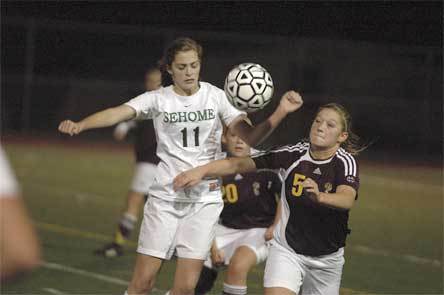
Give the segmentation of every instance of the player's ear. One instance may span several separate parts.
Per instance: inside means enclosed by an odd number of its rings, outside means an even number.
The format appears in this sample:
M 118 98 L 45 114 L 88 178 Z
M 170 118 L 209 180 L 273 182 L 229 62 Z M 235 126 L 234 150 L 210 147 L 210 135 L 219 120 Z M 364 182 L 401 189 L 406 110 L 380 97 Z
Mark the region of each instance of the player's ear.
M 341 132 L 338 137 L 338 142 L 341 144 L 347 140 L 349 134 L 347 133 L 349 132 Z

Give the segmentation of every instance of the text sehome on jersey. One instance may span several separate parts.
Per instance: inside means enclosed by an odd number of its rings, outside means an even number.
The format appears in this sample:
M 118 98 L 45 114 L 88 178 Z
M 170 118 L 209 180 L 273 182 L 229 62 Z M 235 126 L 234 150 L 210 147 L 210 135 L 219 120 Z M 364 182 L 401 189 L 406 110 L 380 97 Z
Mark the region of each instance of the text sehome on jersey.
M 285 173 L 282 192 L 282 215 L 280 221 L 275 230 L 275 237 L 276 241 L 291 251 L 308 256 L 318 256 L 332 253 L 345 246 L 345 242 L 348 231 L 348 210 L 335 209 L 315 202 L 307 196 L 301 184 L 305 178 L 312 178 L 318 185 L 320 192 L 335 193 L 338 185 L 347 185 L 358 191 L 359 185 L 359 175 L 357 163 L 353 156 L 341 148 L 330 158 L 323 160 L 316 160 L 311 157 L 309 150 L 310 144 L 301 142 L 295 145 L 279 148 L 260 154 L 254 158 L 257 168 L 284 169 Z
M 207 163 L 220 157 L 221 151 L 222 122 L 228 126 L 236 117 L 246 114 L 234 108 L 228 101 L 224 92 L 220 89 L 206 82 L 200 82 L 200 88 L 196 93 L 190 96 L 181 96 L 175 93 L 172 85 L 158 90 L 144 93 L 131 100 L 125 104 L 136 110 L 138 119 L 153 119 L 157 142 L 157 154 L 160 159 L 158 166 L 158 172 L 148 193 L 156 197 L 172 201 L 195 202 L 221 202 L 220 179 L 207 179 L 192 187 L 174 192 L 172 183 L 175 176 L 182 172 Z

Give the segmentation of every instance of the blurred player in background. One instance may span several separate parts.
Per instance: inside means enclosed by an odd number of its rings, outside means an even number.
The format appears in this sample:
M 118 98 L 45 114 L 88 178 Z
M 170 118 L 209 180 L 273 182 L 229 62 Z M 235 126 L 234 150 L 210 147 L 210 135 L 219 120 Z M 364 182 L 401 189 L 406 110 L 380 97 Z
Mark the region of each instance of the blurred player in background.
M 157 165 L 159 160 L 156 154 L 156 145 L 155 134 L 152 120 L 148 120 L 138 121 L 133 120 L 119 123 L 114 130 L 114 137 L 119 141 L 124 139 L 130 130 L 134 132 L 134 151 L 136 160 L 135 169 L 130 189 L 128 193 L 126 206 L 120 219 L 115 233 L 113 242 L 95 251 L 95 254 L 110 258 L 123 255 L 123 246 L 129 238 L 135 227 L 139 216 L 140 208 L 143 206 L 145 199 L 148 195 L 148 190 L 153 181 Z M 151 91 L 156 90 L 162 86 L 162 76 L 159 67 L 151 67 L 145 72 L 144 85 L 146 91 Z
M 205 294 L 211 291 L 218 274 L 219 267 L 229 266 L 224 280 L 223 290 L 224 294 L 247 294 L 247 279 L 248 273 L 252 267 L 264 261 L 268 253 L 268 246 L 266 242 L 272 238 L 272 233 L 279 216 L 276 211 L 281 189 L 281 182 L 277 172 L 269 169 L 264 169 L 256 172 L 230 175 L 223 178 L 223 197 L 225 205 L 220 216 L 219 224 L 216 228 L 216 235 L 211 250 L 211 257 L 205 261 L 196 289 L 196 294 Z M 246 157 L 250 155 L 251 149 L 244 141 L 230 131 L 225 129 L 222 141 L 230 157 Z
M 143 94 L 122 105 L 96 113 L 78 122 L 66 120 L 59 125 L 60 132 L 74 135 L 89 129 L 112 126 L 117 123 L 135 118 L 153 119 L 157 141 L 157 154 L 160 160 L 154 181 L 149 190 L 150 196 L 144 208 L 144 216 L 139 237 L 138 255 L 132 279 L 128 288 L 128 294 L 146 294 L 153 288 L 156 277 L 164 260 L 177 255 L 176 271 L 171 294 L 193 294 L 204 262 L 208 255 L 214 236 L 215 227 L 223 207 L 219 179 L 213 178 L 207 179 L 193 188 L 177 191 L 173 190 L 173 180 L 176 175 L 183 171 L 209 162 L 220 157 L 221 147 L 222 123 L 253 147 L 268 136 L 288 114 L 300 108 L 302 104 L 302 98 L 294 90 L 284 94 L 277 108 L 269 118 L 254 128 L 244 121 L 246 114 L 236 109 L 229 103 L 223 90 L 200 80 L 200 73 L 202 58 L 202 47 L 195 41 L 189 38 L 178 38 L 167 47 L 163 59 L 163 64 L 173 81 L 173 85 Z
M 333 103 L 322 106 L 318 111 L 310 129 L 309 142 L 303 142 L 262 153 L 253 158 L 232 158 L 213 162 L 181 174 L 174 180 L 176 188 L 185 188 L 190 184 L 194 184 L 203 177 L 213 177 L 246 172 L 264 168 L 285 169 L 284 186 L 281 199 L 281 217 L 274 231 L 274 237 L 265 268 L 264 280 L 265 294 L 279 295 L 284 294 L 339 294 L 340 283 L 344 261 L 344 249 L 346 238 L 349 232 L 348 225 L 349 211 L 356 201 L 359 184 L 359 173 L 357 163 L 353 155 L 364 149 L 358 145 L 358 138 L 351 130 L 351 116 L 342 106 Z
M 40 247 L 38 239 L 29 217 L 20 193 L 18 184 L 8 162 L 5 154 L 0 145 L 0 214 L 1 218 L 0 241 L 0 259 L 1 265 L 0 270 L 1 280 L 12 279 L 21 273 L 29 271 L 39 266 L 40 262 Z

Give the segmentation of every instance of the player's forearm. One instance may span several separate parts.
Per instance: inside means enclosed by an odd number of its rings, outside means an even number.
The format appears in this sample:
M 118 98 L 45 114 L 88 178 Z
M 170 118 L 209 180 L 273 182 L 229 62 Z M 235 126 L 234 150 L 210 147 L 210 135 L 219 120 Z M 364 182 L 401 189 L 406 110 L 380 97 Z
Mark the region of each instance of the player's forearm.
M 319 195 L 319 202 L 324 205 L 338 209 L 347 210 L 351 209 L 353 206 L 355 201 L 355 197 L 345 193 L 328 193 L 320 192 Z
M 253 171 L 256 169 L 254 161 L 248 157 L 243 158 L 229 158 L 221 160 L 213 161 L 203 166 L 201 166 L 204 173 L 204 177 L 219 177 L 233 174 L 238 173 L 243 173 Z
M 274 113 L 264 121 L 256 126 L 251 128 L 252 129 L 243 136 L 246 138 L 243 138 L 250 146 L 255 147 L 267 138 L 276 128 L 287 115 L 287 112 L 279 106 Z
M 123 105 L 121 106 L 107 109 L 96 113 L 87 117 L 79 122 L 81 126 L 82 131 L 90 129 L 98 128 L 107 127 L 111 126 L 123 121 L 131 119 L 135 116 L 135 111 L 127 106 Z

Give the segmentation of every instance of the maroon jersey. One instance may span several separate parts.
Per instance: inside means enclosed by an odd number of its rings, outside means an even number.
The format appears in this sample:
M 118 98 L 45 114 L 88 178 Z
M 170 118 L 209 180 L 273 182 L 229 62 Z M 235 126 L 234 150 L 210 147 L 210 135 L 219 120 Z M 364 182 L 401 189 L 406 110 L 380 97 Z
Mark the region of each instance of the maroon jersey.
M 281 187 L 281 182 L 276 172 L 268 169 L 264 169 L 255 172 L 231 175 L 223 178 L 223 197 L 225 205 L 220 217 L 221 224 L 227 227 L 238 229 L 247 229 L 260 227 L 264 228 L 268 227 L 273 223 L 276 211 L 276 203 L 280 193 Z
M 260 154 L 253 159 L 257 168 L 268 168 L 275 169 L 280 168 L 285 170 L 285 190 L 282 200 L 282 218 L 277 230 L 276 240 L 283 245 L 292 249 L 297 253 L 310 256 L 318 256 L 333 253 L 345 245 L 346 237 L 349 232 L 348 225 L 349 211 L 325 206 L 315 202 L 308 197 L 301 184 L 304 179 L 310 178 L 317 182 L 320 192 L 335 193 L 338 185 L 347 185 L 353 187 L 357 193 L 359 186 L 359 175 L 357 163 L 353 156 L 341 148 L 330 159 L 316 160 L 311 157 L 309 150 L 309 143 L 300 142 L 296 145 L 284 147 Z
M 137 124 L 134 130 L 134 149 L 136 158 L 136 162 L 147 162 L 155 164 L 158 164 L 159 160 L 156 154 L 156 150 L 157 146 L 156 141 L 156 137 L 154 129 L 152 120 L 145 120 L 141 121 L 137 121 Z

